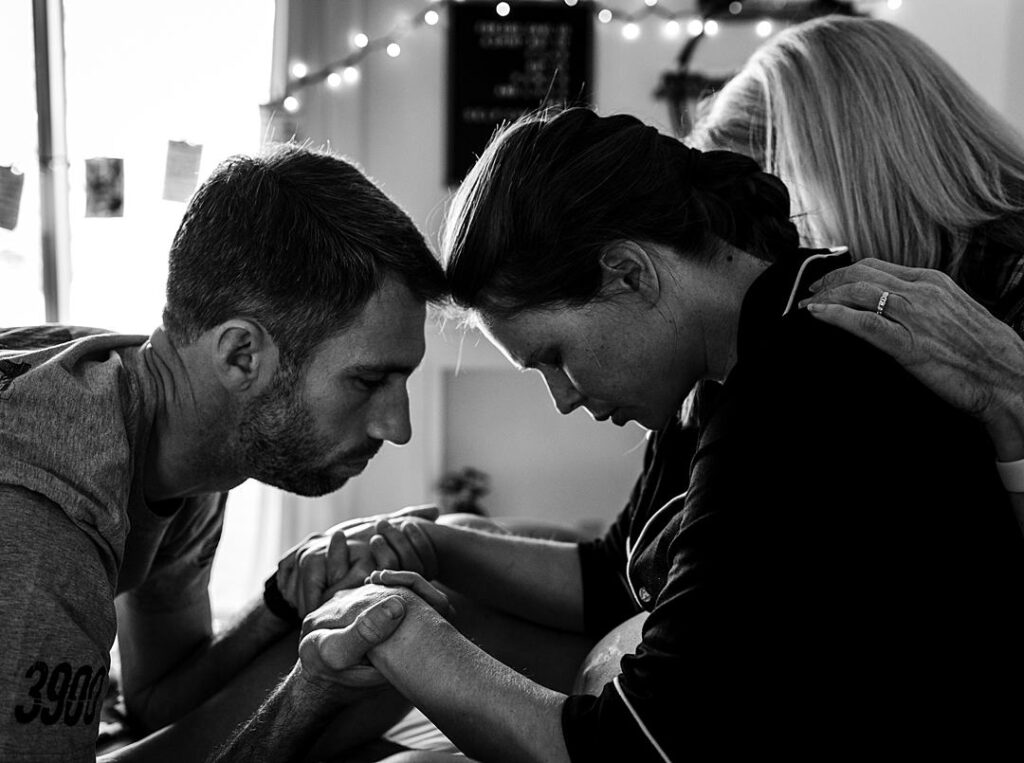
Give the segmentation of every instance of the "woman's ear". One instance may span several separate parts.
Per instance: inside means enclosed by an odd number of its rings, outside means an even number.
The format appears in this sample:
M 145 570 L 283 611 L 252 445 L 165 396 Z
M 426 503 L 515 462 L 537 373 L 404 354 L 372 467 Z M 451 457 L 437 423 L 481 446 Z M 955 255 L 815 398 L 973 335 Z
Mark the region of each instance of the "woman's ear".
M 633 294 L 653 304 L 657 302 L 660 295 L 660 277 L 654 259 L 646 248 L 632 241 L 622 240 L 607 245 L 601 254 L 600 261 L 602 273 L 602 291 L 608 295 L 625 294 Z

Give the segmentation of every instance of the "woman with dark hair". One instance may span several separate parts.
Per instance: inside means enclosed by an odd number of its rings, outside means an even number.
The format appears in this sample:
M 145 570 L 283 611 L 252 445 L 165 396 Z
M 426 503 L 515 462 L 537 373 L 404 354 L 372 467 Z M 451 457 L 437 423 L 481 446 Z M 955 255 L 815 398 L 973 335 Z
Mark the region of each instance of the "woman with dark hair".
M 698 399 L 699 441 L 692 462 L 664 466 L 689 474 L 689 490 L 666 504 L 635 503 L 598 542 L 575 544 L 493 535 L 412 520 L 378 529 L 395 553 L 387 568 L 412 568 L 409 538 L 430 539 L 438 566 L 425 572 L 463 594 L 547 626 L 599 635 L 636 611 L 648 612 L 639 646 L 597 695 L 556 693 L 500 664 L 454 630 L 413 592 L 429 590 L 414 572 L 373 572 L 366 587 L 344 593 L 306 620 L 306 632 L 342 625 L 364 606 L 399 591 L 407 614 L 396 635 L 370 653 L 372 663 L 469 755 L 486 760 L 661 761 L 753 751 L 795 754 L 942 749 L 970 740 L 976 750 L 1015 728 L 1004 699 L 1024 681 L 1020 651 L 1024 542 L 1016 530 L 986 433 L 875 348 L 796 309 L 812 283 L 849 260 L 843 250 L 802 250 L 789 216 L 788 190 L 749 158 L 723 151 L 699 152 L 625 115 L 603 118 L 584 108 L 523 119 L 497 134 L 454 198 L 442 243 L 453 299 L 516 366 L 541 372 L 561 413 L 585 406 L 596 419 L 660 429 L 673 419 L 695 384 L 721 382 L 716 399 Z

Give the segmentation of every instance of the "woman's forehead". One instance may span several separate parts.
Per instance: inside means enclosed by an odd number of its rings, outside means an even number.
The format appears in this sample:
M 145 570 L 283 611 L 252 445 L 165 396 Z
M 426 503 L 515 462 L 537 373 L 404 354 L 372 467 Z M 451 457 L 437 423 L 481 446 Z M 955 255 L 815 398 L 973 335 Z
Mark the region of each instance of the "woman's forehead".
M 488 313 L 478 313 L 477 325 L 481 332 L 518 368 L 527 368 L 533 365 L 534 358 L 561 334 L 561 325 L 567 318 L 559 312 L 531 310 L 517 313 L 511 316 Z
M 550 308 L 522 311 L 511 316 L 483 312 L 478 315 L 478 325 L 482 333 L 505 354 L 514 365 L 521 368 L 531 367 L 544 360 L 544 354 L 552 349 L 570 345 L 578 340 L 587 341 L 587 337 L 595 331 L 608 329 L 591 308 L 584 306 Z

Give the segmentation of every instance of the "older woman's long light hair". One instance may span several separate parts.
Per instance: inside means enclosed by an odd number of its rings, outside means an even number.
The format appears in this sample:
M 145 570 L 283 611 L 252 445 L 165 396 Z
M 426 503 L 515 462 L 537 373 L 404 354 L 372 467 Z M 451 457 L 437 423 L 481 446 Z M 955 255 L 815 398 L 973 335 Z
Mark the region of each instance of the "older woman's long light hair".
M 957 278 L 971 233 L 984 225 L 989 236 L 1021 253 L 1024 247 L 1024 147 L 1019 136 L 931 48 L 910 33 L 880 20 L 828 17 L 792 27 L 757 51 L 742 71 L 709 104 L 689 140 L 699 148 L 726 148 L 750 155 L 789 185 L 802 236 L 807 245 L 848 244 L 855 257 L 875 257 L 907 265 L 940 269 Z

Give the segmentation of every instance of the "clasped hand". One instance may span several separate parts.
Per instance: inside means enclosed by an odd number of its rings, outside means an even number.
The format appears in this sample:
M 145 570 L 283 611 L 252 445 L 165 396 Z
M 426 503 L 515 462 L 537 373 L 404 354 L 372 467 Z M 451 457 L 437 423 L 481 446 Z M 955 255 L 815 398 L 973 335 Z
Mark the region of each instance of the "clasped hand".
M 361 586 L 371 573 L 378 570 L 408 570 L 431 580 L 437 573 L 437 561 L 433 545 L 423 525 L 437 519 L 438 511 L 435 506 L 412 506 L 391 513 L 344 521 L 321 533 L 312 534 L 288 551 L 279 562 L 276 577 L 278 587 L 284 599 L 293 606 L 303 618 L 330 598 L 335 592 Z
M 302 626 L 298 651 L 300 663 L 308 679 L 321 685 L 341 687 L 346 690 L 364 690 L 385 684 L 385 680 L 368 662 L 365 655 L 376 646 L 390 638 L 406 616 L 413 616 L 417 607 L 424 609 L 427 604 L 447 619 L 453 612 L 448 597 L 417 573 L 406 571 L 378 570 L 371 573 L 362 587 L 337 591 L 320 607 L 305 617 Z

